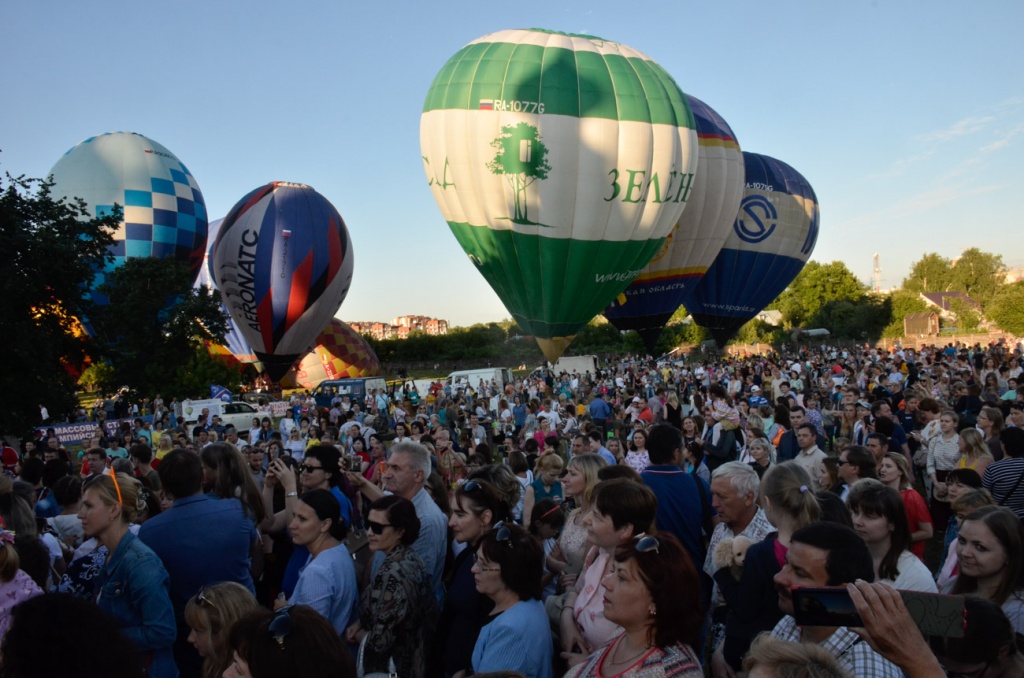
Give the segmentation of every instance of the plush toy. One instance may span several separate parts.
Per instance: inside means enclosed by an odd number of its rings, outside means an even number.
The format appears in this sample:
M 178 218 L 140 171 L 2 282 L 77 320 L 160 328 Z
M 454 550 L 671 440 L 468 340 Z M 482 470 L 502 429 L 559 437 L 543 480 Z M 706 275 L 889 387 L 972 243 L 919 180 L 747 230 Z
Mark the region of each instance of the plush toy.
M 728 567 L 732 575 L 737 581 L 740 579 L 747 551 L 753 542 L 747 537 L 741 535 L 734 538 L 725 538 L 718 543 L 713 554 L 713 563 L 716 570 Z

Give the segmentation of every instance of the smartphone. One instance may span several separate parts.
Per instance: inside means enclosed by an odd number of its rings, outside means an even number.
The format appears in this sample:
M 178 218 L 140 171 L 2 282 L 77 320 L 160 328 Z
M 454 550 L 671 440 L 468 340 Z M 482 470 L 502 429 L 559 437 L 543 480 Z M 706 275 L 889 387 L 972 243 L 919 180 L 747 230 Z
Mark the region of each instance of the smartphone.
M 802 626 L 834 626 L 861 627 L 863 623 L 845 587 L 832 588 L 797 588 L 792 591 L 795 621 Z M 900 590 L 900 594 L 915 624 L 924 635 L 957 638 L 963 637 L 965 613 L 963 596 L 959 596 Z

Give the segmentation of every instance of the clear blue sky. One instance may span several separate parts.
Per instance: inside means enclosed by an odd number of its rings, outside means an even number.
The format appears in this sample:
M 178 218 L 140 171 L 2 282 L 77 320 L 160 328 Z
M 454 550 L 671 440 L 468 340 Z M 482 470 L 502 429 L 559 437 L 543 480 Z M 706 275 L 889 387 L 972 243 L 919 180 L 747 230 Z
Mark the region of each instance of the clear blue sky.
M 519 1 L 513 4 L 475 1 L 356 3 L 323 0 L 289 3 L 185 0 L 173 3 L 62 0 L 54 3 L 6 2 L 0 24 L 0 60 L 4 65 L 0 114 L 0 170 L 43 177 L 66 150 L 93 134 L 121 130 L 137 131 L 165 145 L 190 168 L 204 192 L 211 218 L 219 218 L 246 192 L 273 179 L 308 183 L 334 202 L 348 224 L 356 251 L 355 282 L 338 315 L 345 320 L 388 320 L 400 314 L 425 314 L 465 325 L 508 317 L 504 307 L 468 261 L 442 219 L 429 191 L 419 154 L 419 116 L 425 94 L 437 70 L 465 43 L 498 29 L 535 27 L 592 34 L 630 45 L 660 62 L 685 90 L 707 102 L 728 120 L 745 150 L 776 156 L 805 175 L 817 192 L 823 218 L 814 260 L 842 260 L 866 283 L 871 277 L 873 252 L 880 252 L 884 287 L 899 284 L 913 261 L 929 250 L 951 258 L 969 246 L 1002 253 L 1008 266 L 1024 266 L 1024 220 L 1013 196 L 1024 195 L 1024 51 L 1021 47 L 1024 5 L 1020 0 L 905 2 L 881 0 L 746 2 Z

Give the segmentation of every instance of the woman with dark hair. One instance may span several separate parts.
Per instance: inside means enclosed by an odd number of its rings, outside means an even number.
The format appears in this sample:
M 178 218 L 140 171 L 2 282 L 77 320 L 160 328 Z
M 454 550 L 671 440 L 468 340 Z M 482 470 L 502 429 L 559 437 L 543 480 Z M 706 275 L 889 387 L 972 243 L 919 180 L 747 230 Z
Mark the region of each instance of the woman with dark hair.
M 1011 510 L 999 506 L 991 506 L 978 509 L 966 516 L 960 527 L 957 550 L 960 573 L 944 592 L 956 595 L 974 595 L 990 601 L 1001 607 L 1018 634 L 1024 634 L 1024 537 L 1020 521 Z
M 977 415 L 976 425 L 983 435 L 985 445 L 994 460 L 1000 460 L 1004 457 L 999 436 L 1004 427 L 1005 421 L 1002 412 L 996 407 L 984 406 Z M 975 469 L 981 474 L 984 467 Z
M 22 602 L 13 609 L 9 629 L 0 648 L 0 678 L 55 678 L 67 676 L 101 676 L 105 678 L 143 678 L 146 674 L 143 665 L 145 658 L 122 632 L 115 619 L 101 611 L 94 603 L 64 594 L 47 594 Z M 59 651 L 40 649 L 41 638 L 60 638 Z
M 424 675 L 430 644 L 438 617 L 437 602 L 433 592 L 429 573 L 421 558 L 411 547 L 419 536 L 420 521 L 411 502 L 396 495 L 388 495 L 371 502 L 367 522 L 370 551 L 385 553 L 385 558 L 361 596 L 359 620 L 349 626 L 345 635 L 348 642 L 360 644 L 363 657 L 362 669 L 368 672 L 388 672 L 392 662 L 398 676 L 419 678 Z
M 200 453 L 203 464 L 204 487 L 209 497 L 216 499 L 238 499 L 242 504 L 248 516 L 258 525 L 267 517 L 260 491 L 241 453 L 233 444 L 224 442 L 208 444 Z
M 477 591 L 472 568 L 475 562 L 476 548 L 483 536 L 492 529 L 495 523 L 509 519 L 509 507 L 495 487 L 484 480 L 471 480 L 458 486 L 454 494 L 452 512 L 449 524 L 455 541 L 466 546 L 456 557 L 445 583 L 446 593 L 442 609 L 431 663 L 443 670 L 444 676 L 451 676 L 461 671 L 470 669 L 473 645 L 493 606 L 493 602 Z
M 1024 658 L 1018 648 L 1017 632 L 1004 612 L 994 602 L 973 596 L 965 596 L 964 601 L 964 633 L 962 638 L 929 637 L 929 646 L 948 676 L 977 676 L 981 678 L 1017 678 L 1024 675 Z
M 583 521 L 588 533 L 588 542 L 593 545 L 586 557 L 584 567 L 572 589 L 565 596 L 560 621 L 560 635 L 563 652 L 569 654 L 570 665 L 583 661 L 590 652 L 609 643 L 622 629 L 616 624 L 606 619 L 604 613 L 604 577 L 610 568 L 614 550 L 638 534 L 649 532 L 653 526 L 657 509 L 657 499 L 652 490 L 643 484 L 621 478 L 599 482 L 595 489 L 593 505 Z M 574 648 L 581 652 L 574 655 Z
M 693 648 L 698 642 L 701 622 L 698 575 L 690 559 L 674 535 L 663 533 L 656 536 L 638 536 L 616 549 L 612 571 L 604 578 L 606 618 L 622 627 L 623 633 L 568 672 L 565 678 L 596 678 L 634 673 L 672 676 L 676 678 L 703 678 L 704 674 Z
M 476 549 L 476 561 L 472 568 L 478 592 L 492 600 L 494 605 L 487 622 L 480 631 L 472 652 L 472 667 L 475 674 L 496 671 L 515 671 L 530 677 L 547 678 L 551 676 L 553 652 L 548 618 L 541 600 L 543 567 L 543 549 L 522 527 L 505 522 L 484 535 Z
M 300 676 L 304 678 L 353 678 L 356 674 L 352 658 L 330 623 L 312 609 L 302 606 L 290 606 L 273 613 L 262 609 L 248 614 L 237 621 L 231 628 L 228 644 L 232 653 L 232 662 L 223 674 L 224 678 L 279 678 L 283 676 Z
M 690 416 L 685 416 L 682 421 L 682 425 L 683 443 L 684 447 L 690 443 L 698 441 L 702 437 L 703 421 L 702 417 Z
M 689 473 L 703 479 L 705 483 L 710 484 L 711 472 L 706 463 L 706 459 L 704 446 L 698 441 L 683 445 L 682 458 L 684 462 L 684 470 Z
M 929 592 L 937 591 L 932 575 L 926 566 L 911 551 L 911 535 L 903 499 L 898 491 L 875 479 L 863 479 L 854 484 L 846 501 L 852 514 L 854 530 L 867 544 L 873 558 L 876 581 L 889 581 L 896 589 Z
M 327 490 L 318 489 L 304 493 L 295 505 L 288 529 L 294 545 L 305 547 L 309 555 L 299 572 L 290 600 L 276 603 L 275 610 L 289 604 L 309 606 L 330 621 L 340 635 L 355 620 L 358 611 L 359 593 L 352 556 L 343 542 L 349 529 L 341 515 L 340 504 L 335 496 Z

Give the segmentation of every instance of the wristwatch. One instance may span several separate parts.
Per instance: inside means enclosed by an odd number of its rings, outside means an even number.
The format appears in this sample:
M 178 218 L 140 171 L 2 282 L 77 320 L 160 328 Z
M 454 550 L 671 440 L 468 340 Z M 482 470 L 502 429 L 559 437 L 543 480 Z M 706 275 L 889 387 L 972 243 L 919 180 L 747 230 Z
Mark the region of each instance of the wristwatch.
M 285 495 L 286 499 L 288 497 L 297 497 L 298 495 L 297 491 L 293 491 L 291 492 L 287 492 Z

